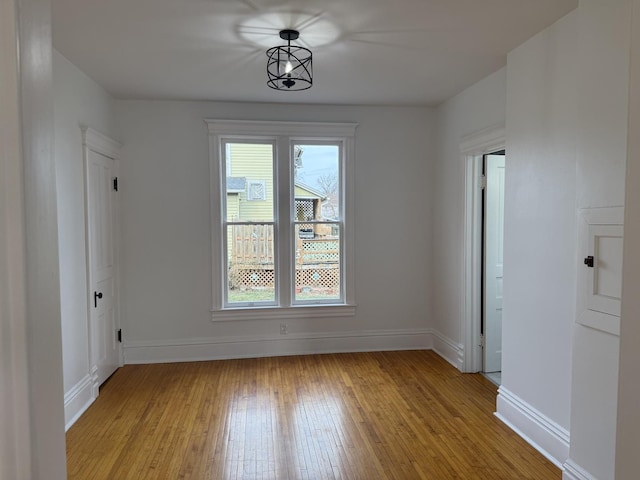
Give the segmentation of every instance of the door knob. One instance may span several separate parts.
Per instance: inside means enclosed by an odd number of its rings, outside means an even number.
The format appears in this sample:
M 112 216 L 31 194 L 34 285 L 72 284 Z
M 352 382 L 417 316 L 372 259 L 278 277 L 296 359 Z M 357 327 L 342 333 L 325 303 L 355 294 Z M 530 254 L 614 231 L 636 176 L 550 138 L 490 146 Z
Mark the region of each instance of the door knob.
M 103 293 L 101 292 L 94 292 L 94 308 L 97 308 L 97 303 L 98 299 L 102 299 L 103 295 Z

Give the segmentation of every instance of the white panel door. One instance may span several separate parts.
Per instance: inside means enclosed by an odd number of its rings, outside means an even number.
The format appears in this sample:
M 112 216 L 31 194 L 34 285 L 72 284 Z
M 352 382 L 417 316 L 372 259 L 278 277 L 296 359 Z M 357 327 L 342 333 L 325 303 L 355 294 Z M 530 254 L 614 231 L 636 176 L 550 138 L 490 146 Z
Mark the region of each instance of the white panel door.
M 505 155 L 486 155 L 486 191 L 484 216 L 485 222 L 484 259 L 484 340 L 483 363 L 485 372 L 496 372 L 501 371 L 502 336 L 503 280 L 504 195 Z
M 578 283 L 577 322 L 586 326 L 619 336 L 620 322 L 622 279 L 623 223 L 624 211 L 623 207 L 602 208 L 582 209 L 581 214 L 579 241 L 578 248 L 584 259 L 579 266 Z
M 115 160 L 89 149 L 87 156 L 87 224 L 89 268 L 89 303 L 91 371 L 94 387 L 98 388 L 120 365 L 120 344 L 117 337 L 116 292 L 114 265 L 115 261 L 114 208 L 115 201 L 113 183 L 115 176 Z
M 622 265 L 623 225 L 591 225 L 589 229 L 589 234 L 590 251 L 593 257 L 593 267 L 587 271 L 590 276 L 590 282 L 591 287 L 588 292 L 588 309 L 610 315 L 620 317 L 622 282 Z M 589 263 L 588 257 L 585 263 Z

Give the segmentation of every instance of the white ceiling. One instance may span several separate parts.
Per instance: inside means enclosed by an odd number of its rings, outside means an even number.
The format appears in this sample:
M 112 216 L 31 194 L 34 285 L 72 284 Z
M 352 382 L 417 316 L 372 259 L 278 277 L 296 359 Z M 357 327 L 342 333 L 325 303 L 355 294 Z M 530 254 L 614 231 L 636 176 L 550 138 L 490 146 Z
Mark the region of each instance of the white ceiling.
M 356 104 L 436 105 L 503 66 L 508 52 L 577 6 L 576 0 L 120 0 L 53 0 L 53 42 L 56 49 L 117 98 Z M 270 89 L 266 84 L 266 48 L 284 43 L 277 35 L 284 27 L 301 30 L 300 43 L 313 51 L 314 86 L 308 91 L 283 92 Z

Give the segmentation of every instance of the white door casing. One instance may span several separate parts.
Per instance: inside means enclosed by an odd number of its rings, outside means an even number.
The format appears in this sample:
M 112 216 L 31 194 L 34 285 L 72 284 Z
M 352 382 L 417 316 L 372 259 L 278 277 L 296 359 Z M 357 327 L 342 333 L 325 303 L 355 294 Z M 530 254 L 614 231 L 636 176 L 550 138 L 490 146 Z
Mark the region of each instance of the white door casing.
M 90 371 L 93 395 L 97 396 L 99 387 L 122 363 L 121 347 L 118 338 L 119 323 L 118 306 L 116 233 L 117 229 L 117 198 L 114 186 L 114 180 L 117 176 L 119 144 L 88 128 L 83 130 L 84 144 L 85 178 L 87 275 Z
M 503 274 L 504 196 L 505 160 L 505 155 L 486 155 L 486 181 L 484 262 L 484 292 L 485 296 L 484 307 L 484 333 L 483 372 L 494 372 L 501 371 L 502 341 Z

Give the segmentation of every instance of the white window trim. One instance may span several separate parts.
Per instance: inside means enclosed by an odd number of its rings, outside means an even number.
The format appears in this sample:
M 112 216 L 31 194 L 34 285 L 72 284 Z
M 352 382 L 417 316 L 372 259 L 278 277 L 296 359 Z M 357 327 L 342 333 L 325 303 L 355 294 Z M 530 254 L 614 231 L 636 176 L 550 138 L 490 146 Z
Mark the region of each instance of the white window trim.
M 211 198 L 212 303 L 211 312 L 213 322 L 222 321 L 338 317 L 353 316 L 356 310 L 355 293 L 354 183 L 355 123 L 281 122 L 204 119 L 208 126 L 209 142 Z M 291 305 L 290 292 L 283 290 L 277 293 L 281 305 L 276 306 L 238 307 L 224 307 L 222 285 L 225 277 L 223 270 L 224 260 L 222 223 L 224 212 L 220 200 L 219 190 L 222 183 L 223 168 L 221 164 L 223 139 L 276 138 L 278 149 L 289 149 L 292 141 L 298 142 L 339 141 L 343 143 L 344 155 L 343 180 L 344 215 L 342 279 L 345 288 L 343 303 L 335 304 Z M 284 175 L 290 177 L 293 172 L 277 169 L 275 194 L 279 196 L 277 219 L 290 217 L 289 193 L 278 190 L 277 185 L 281 183 L 280 177 Z M 279 252 L 289 252 L 289 239 L 281 238 L 278 247 Z M 291 268 L 287 260 L 279 264 L 286 272 Z

